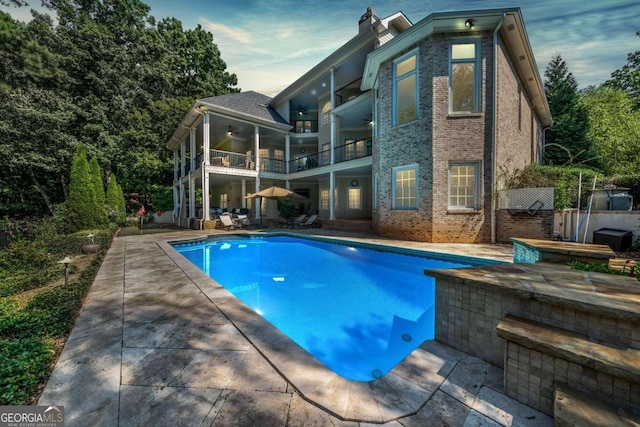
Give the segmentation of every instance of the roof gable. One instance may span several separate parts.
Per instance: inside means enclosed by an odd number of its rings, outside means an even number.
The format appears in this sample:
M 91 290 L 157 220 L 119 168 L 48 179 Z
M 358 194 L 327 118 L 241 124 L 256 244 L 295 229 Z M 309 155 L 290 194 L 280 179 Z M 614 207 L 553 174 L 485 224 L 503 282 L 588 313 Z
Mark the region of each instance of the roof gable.
M 226 112 L 238 114 L 244 116 L 248 119 L 259 119 L 264 122 L 274 124 L 289 125 L 286 120 L 279 115 L 274 109 L 269 106 L 272 98 L 262 94 L 252 91 L 242 92 L 200 99 L 196 103 L 213 110 L 222 113 Z

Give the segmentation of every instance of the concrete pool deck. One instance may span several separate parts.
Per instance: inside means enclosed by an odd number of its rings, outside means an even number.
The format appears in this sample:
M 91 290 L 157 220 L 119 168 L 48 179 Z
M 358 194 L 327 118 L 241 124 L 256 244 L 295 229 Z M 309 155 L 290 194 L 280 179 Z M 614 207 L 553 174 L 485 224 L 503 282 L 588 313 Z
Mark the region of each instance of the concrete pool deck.
M 368 383 L 349 381 L 338 377 L 232 296 L 171 248 L 166 242 L 228 233 L 214 230 L 173 232 L 116 238 L 106 256 L 55 368 L 39 401 L 39 405 L 64 405 L 66 426 L 137 426 L 189 425 L 198 426 L 291 426 L 326 425 L 359 426 L 378 424 L 393 426 L 553 426 L 551 418 L 505 396 L 502 392 L 502 371 L 486 362 L 433 341 L 425 343 L 383 378 Z M 313 230 L 311 233 L 375 243 L 510 261 L 512 254 L 509 246 L 438 244 L 396 241 L 369 236 Z

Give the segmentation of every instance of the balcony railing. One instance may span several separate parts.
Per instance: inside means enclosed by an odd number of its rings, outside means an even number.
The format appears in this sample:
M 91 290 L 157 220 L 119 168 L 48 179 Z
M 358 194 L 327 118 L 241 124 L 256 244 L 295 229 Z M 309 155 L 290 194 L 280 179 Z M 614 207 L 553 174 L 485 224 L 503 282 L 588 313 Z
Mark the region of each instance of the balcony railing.
M 226 167 L 238 169 L 244 169 L 255 170 L 255 163 L 252 159 L 252 157 L 245 154 L 216 150 L 211 150 L 210 165 L 215 166 Z
M 277 173 L 284 173 L 286 172 L 285 168 L 286 162 L 281 159 L 262 157 L 260 159 L 260 169 L 261 171 Z
M 360 88 L 362 78 L 360 78 L 340 88 L 335 91 L 336 99 L 336 107 L 340 106 L 350 100 L 355 98 L 364 93 Z
M 364 139 L 353 141 L 343 145 L 334 148 L 334 162 L 338 163 L 365 157 L 372 155 L 372 148 L 371 139 Z M 330 163 L 330 150 L 323 150 L 323 151 L 298 157 L 290 161 L 290 172 L 306 170 L 329 165 Z

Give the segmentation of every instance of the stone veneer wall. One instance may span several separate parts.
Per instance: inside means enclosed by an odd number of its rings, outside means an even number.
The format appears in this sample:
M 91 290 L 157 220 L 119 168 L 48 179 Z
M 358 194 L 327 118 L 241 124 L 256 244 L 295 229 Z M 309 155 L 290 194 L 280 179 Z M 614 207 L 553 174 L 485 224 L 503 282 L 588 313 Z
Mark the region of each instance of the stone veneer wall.
M 497 226 L 496 239 L 498 243 L 508 243 L 512 237 L 548 240 L 553 237 L 554 219 L 554 211 L 539 211 L 532 216 L 525 212 L 509 213 L 508 210 L 502 209 L 497 211 Z
M 553 415 L 555 383 L 569 384 L 574 387 L 589 391 L 596 397 L 627 407 L 640 405 L 640 383 L 615 375 L 541 352 L 512 342 L 508 342 L 505 355 L 507 362 L 505 368 L 505 394 L 548 415 Z
M 436 282 L 436 312 L 435 339 L 452 347 L 483 359 L 499 367 L 504 367 L 505 341 L 497 336 L 496 328 L 500 320 L 507 314 L 517 316 L 585 335 L 594 340 L 605 341 L 640 350 L 640 330 L 634 325 L 632 320 L 581 310 L 561 303 L 561 299 L 551 297 L 541 300 L 532 297 L 530 293 L 475 283 L 464 283 L 455 278 L 449 280 L 445 277 L 438 275 Z M 504 280 L 514 280 L 507 275 Z

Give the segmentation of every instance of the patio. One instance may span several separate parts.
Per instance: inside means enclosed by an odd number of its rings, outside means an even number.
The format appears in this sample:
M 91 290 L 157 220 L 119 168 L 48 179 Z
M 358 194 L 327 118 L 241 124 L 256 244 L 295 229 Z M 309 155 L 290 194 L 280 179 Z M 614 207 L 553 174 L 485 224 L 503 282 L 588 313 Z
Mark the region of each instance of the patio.
M 226 232 L 208 231 L 184 231 L 116 238 L 103 263 L 57 365 L 39 401 L 40 405 L 64 405 L 67 425 L 105 425 L 109 426 L 164 425 L 264 425 L 285 426 L 330 425 L 354 426 L 376 424 L 395 426 L 447 425 L 452 426 L 546 426 L 554 424 L 551 418 L 503 395 L 502 371 L 486 362 L 436 342 L 425 343 L 383 379 L 367 383 L 348 381 L 334 375 L 293 343 L 173 251 L 165 242 Z M 510 247 L 482 245 L 444 245 L 394 241 L 341 232 L 341 237 L 364 241 L 511 260 Z M 322 230 L 309 230 L 313 233 L 327 233 Z

